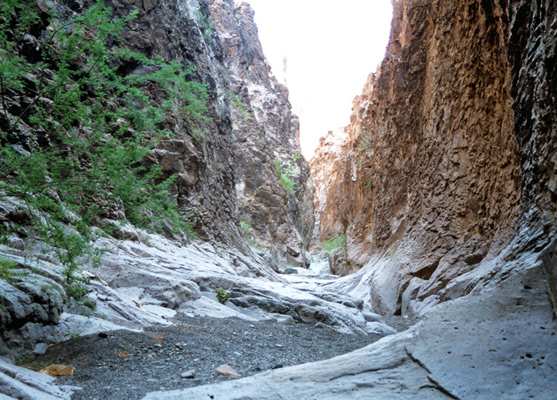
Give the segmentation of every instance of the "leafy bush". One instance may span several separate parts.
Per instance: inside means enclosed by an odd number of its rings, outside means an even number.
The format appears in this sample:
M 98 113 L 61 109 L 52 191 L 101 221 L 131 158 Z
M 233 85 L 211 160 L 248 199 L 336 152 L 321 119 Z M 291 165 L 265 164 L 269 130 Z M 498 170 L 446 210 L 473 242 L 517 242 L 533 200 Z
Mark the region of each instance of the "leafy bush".
M 225 289 L 223 288 L 218 288 L 215 294 L 218 300 L 221 304 L 225 304 L 228 299 L 229 299 L 229 295 Z
M 64 264 L 67 285 L 81 281 L 74 273 L 82 256 L 97 256 L 90 244 L 92 233 L 91 227 L 100 216 L 112 210 L 122 210 L 127 220 L 135 225 L 160 232 L 164 224 L 170 224 L 175 232 L 191 233 L 191 224 L 178 211 L 169 190 L 176 177 L 164 177 L 158 164 L 146 168 L 144 160 L 160 140 L 171 135 L 164 123 L 168 115 L 182 111 L 191 127 L 190 131 L 207 121 L 207 86 L 187 79 L 195 70 L 176 62 L 167 62 L 161 57 L 148 58 L 142 54 L 117 46 L 119 34 L 134 14 L 122 19 L 111 19 L 111 11 L 99 0 L 80 16 L 63 22 L 53 14 L 41 18 L 34 2 L 27 0 L 2 0 L 0 11 L 0 196 L 15 196 L 25 204 L 38 237 L 52 246 L 58 259 Z M 46 31 L 48 37 L 41 52 L 31 56 L 21 50 L 27 33 L 36 31 L 48 23 L 53 28 Z M 143 73 L 125 75 L 117 69 L 122 65 L 143 66 Z M 156 89 L 158 98 L 150 98 L 147 87 Z

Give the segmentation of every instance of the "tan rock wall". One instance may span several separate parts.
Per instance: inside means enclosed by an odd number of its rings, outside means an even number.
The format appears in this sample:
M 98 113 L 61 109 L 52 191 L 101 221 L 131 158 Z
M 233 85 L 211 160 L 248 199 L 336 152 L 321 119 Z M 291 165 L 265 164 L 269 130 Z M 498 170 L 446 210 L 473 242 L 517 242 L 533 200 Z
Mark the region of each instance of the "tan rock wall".
M 394 17 L 390 40 L 385 59 L 376 75 L 371 75 L 361 95 L 355 99 L 348 140 L 342 153 L 344 177 L 336 170 L 324 190 L 328 192 L 321 217 L 321 232 L 325 237 L 334 225 L 346 226 L 349 262 L 376 271 L 368 277 L 369 297 L 378 311 L 391 313 L 401 309 L 405 312 L 417 312 L 420 307 L 415 301 L 430 305 L 443 299 L 443 289 L 450 280 L 475 268 L 481 262 L 497 253 L 512 236 L 516 226 L 520 189 L 518 145 L 514 135 L 511 103 L 509 64 L 507 60 L 508 14 L 504 6 L 487 1 L 429 1 L 403 0 L 394 2 Z M 336 204 L 340 206 L 337 218 L 332 214 Z

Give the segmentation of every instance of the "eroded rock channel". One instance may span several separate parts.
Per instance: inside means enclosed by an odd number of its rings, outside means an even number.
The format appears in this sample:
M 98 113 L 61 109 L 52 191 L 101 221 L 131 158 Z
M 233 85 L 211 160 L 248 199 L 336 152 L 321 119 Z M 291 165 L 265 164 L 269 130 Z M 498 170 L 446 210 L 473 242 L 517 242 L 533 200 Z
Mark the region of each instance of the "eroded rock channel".
M 4 1 L 0 9 L 0 32 L 6 44 L 0 51 L 0 226 L 0 397 L 10 399 L 323 399 L 553 399 L 557 390 L 557 255 L 557 131 L 556 70 L 557 10 L 554 1 L 396 0 L 386 58 L 355 100 L 350 125 L 323 138 L 311 166 L 299 154 L 299 125 L 288 101 L 288 89 L 275 80 L 264 57 L 250 5 L 226 0 L 107 1 L 105 5 L 73 0 Z M 35 371 L 52 365 L 65 376 L 55 378 Z M 329 254 L 321 252 L 321 242 L 338 244 Z M 176 88 L 189 96 L 172 97 Z

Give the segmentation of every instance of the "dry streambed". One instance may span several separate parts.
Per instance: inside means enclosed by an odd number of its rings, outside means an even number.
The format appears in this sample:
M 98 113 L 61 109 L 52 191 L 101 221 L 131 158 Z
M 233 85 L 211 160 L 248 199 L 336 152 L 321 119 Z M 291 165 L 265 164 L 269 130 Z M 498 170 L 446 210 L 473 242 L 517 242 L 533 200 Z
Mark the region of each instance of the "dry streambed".
M 316 328 L 314 324 L 286 324 L 274 322 L 252 322 L 234 318 L 222 319 L 181 317 L 174 326 L 155 329 L 148 329 L 143 333 L 124 331 L 114 331 L 77 338 L 49 347 L 44 355 L 27 361 L 23 365 L 36 371 L 53 364 L 71 365 L 76 368 L 72 376 L 58 377 L 57 384 L 83 387 L 72 396 L 73 400 L 98 399 L 141 399 L 146 393 L 158 390 L 169 390 L 185 388 L 232 379 L 215 374 L 215 369 L 223 364 L 231 365 L 241 378 L 264 371 L 314 361 L 326 359 L 358 349 L 379 339 L 381 335 L 351 335 L 338 333 L 327 327 Z

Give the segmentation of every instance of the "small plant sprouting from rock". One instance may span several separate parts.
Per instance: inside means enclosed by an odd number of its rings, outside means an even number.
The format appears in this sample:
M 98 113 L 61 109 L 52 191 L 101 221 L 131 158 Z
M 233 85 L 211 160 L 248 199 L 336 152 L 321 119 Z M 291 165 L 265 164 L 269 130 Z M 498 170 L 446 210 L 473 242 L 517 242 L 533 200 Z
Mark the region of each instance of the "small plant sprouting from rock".
M 365 186 L 363 187 L 369 190 L 372 190 L 373 188 L 372 178 L 369 178 L 369 179 Z
M 242 231 L 243 231 L 244 235 L 247 235 L 248 231 L 251 229 L 251 225 L 246 221 L 242 220 L 240 223 Z
M 229 299 L 229 295 L 225 289 L 223 288 L 218 288 L 215 293 L 218 300 L 221 304 L 225 304 L 228 300 Z
M 201 28 L 203 32 L 203 37 L 205 41 L 208 45 L 212 43 L 212 37 L 213 33 L 215 30 L 215 26 L 212 18 L 210 14 L 208 16 L 200 12 L 198 13 L 201 25 Z
M 18 263 L 7 259 L 3 257 L 0 257 L 0 279 L 2 279 L 9 283 L 13 282 L 14 278 L 25 275 L 25 273 L 20 270 Z
M 291 177 L 293 170 L 293 166 L 288 163 L 286 168 L 283 168 L 280 160 L 275 158 L 274 162 L 276 171 L 279 176 L 279 181 L 286 191 L 290 194 L 294 193 L 296 187 L 296 183 Z
M 228 91 L 230 102 L 231 105 L 234 110 L 236 110 L 244 121 L 247 120 L 248 116 L 247 108 L 245 104 L 244 104 L 236 93 L 232 91 Z

